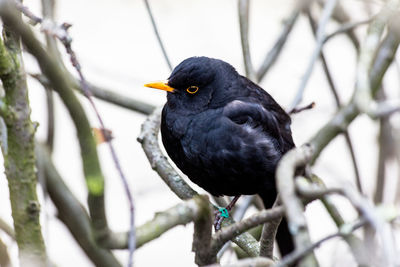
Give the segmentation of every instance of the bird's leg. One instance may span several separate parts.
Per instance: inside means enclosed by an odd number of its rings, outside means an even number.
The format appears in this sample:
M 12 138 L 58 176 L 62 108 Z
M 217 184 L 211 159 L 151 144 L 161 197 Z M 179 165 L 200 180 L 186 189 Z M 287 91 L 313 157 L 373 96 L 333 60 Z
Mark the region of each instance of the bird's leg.
M 217 231 L 221 229 L 221 224 L 224 219 L 229 217 L 229 213 L 232 209 L 237 201 L 240 197 L 240 195 L 236 196 L 232 199 L 232 200 L 225 208 L 221 208 L 215 212 L 215 216 L 214 225 L 215 231 Z

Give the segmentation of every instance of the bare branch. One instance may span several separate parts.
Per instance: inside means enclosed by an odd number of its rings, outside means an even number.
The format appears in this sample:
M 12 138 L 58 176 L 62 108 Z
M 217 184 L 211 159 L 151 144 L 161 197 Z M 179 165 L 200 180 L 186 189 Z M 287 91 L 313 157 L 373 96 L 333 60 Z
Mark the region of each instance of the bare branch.
M 285 22 L 284 26 L 279 36 L 274 45 L 268 53 L 265 58 L 262 64 L 257 72 L 257 81 L 261 81 L 269 70 L 271 68 L 278 58 L 287 40 L 300 13 L 300 8 L 297 4 L 289 17 Z
M 98 158 L 96 145 L 93 137 L 89 123 L 83 108 L 70 88 L 70 85 L 56 61 L 46 53 L 41 44 L 36 38 L 28 26 L 19 18 L 14 9 L 10 4 L 10 1 L 1 1 L 0 15 L 4 21 L 11 25 L 14 32 L 20 36 L 28 51 L 36 58 L 43 73 L 47 76 L 50 81 L 52 86 L 58 93 L 65 104 L 77 129 L 77 133 L 80 146 L 84 172 L 88 191 L 88 203 L 92 218 L 96 229 L 100 231 L 108 228 L 105 214 L 104 203 L 104 179 Z
M 178 225 L 184 225 L 193 221 L 196 221 L 205 216 L 207 216 L 207 211 L 203 209 L 205 209 L 205 205 L 209 205 L 208 201 L 204 202 L 206 197 L 198 195 L 193 198 L 180 203 L 173 207 L 165 211 L 161 212 L 157 212 L 152 220 L 142 225 L 137 228 L 137 242 L 136 247 L 138 248 L 150 241 L 157 238 L 167 231 Z M 122 248 L 126 248 L 127 243 L 126 241 Z M 211 214 L 208 207 L 208 216 Z M 211 224 L 210 227 L 211 230 Z
M 17 9 L 27 17 L 31 19 L 33 25 L 37 25 L 36 24 L 42 23 L 43 19 L 35 15 L 25 6 L 20 2 L 19 1 L 15 1 L 15 5 Z
M 255 257 L 253 258 L 249 258 L 240 260 L 234 263 L 225 265 L 216 264 L 205 266 L 208 267 L 269 267 L 274 266 L 275 262 L 270 259 L 262 257 Z
M 209 264 L 215 263 L 217 259 L 216 256 L 216 251 L 212 250 L 211 245 L 211 238 L 213 222 L 213 218 L 210 207 L 209 202 L 207 197 L 203 197 L 202 202 L 199 203 L 200 208 L 201 206 L 200 216 L 194 220 L 194 230 L 192 250 L 195 252 L 195 263 L 201 266 Z
M 369 76 L 374 63 L 376 53 L 379 48 L 381 36 L 385 27 L 391 18 L 398 13 L 398 8 L 400 5 L 400 1 L 396 0 L 391 0 L 386 5 L 381 12 L 377 15 L 375 20 L 369 25 L 367 36 L 361 48 L 357 68 L 356 87 L 354 95 L 354 100 L 356 105 L 359 110 L 373 117 L 375 117 L 378 110 L 378 104 L 372 100 L 371 85 L 371 81 Z
M 89 89 L 88 84 L 82 71 L 82 69 L 75 52 L 72 48 L 72 39 L 69 34 L 68 31 L 71 25 L 67 23 L 63 23 L 60 27 L 49 20 L 44 21 L 34 15 L 18 1 L 15 1 L 16 5 L 23 13 L 36 21 L 36 22 L 41 23 L 41 30 L 47 34 L 55 37 L 61 41 L 70 57 L 70 60 L 73 66 L 76 70 L 79 76 L 81 87 L 91 106 L 95 113 L 100 125 L 100 129 L 103 135 L 106 136 L 106 128 L 102 118 L 91 96 L 91 92 Z M 133 266 L 133 254 L 135 249 L 135 245 L 134 208 L 133 197 L 128 184 L 127 179 L 121 167 L 119 159 L 110 139 L 107 143 L 116 169 L 122 181 L 125 192 L 128 200 L 130 211 L 130 227 L 129 250 L 128 266 Z
M 334 193 L 339 194 L 347 198 L 365 221 L 370 225 L 380 238 L 382 243 L 382 255 L 384 255 L 381 260 L 385 263 L 384 266 L 394 266 L 395 260 L 394 256 L 395 252 L 394 246 L 389 229 L 385 223 L 386 217 L 379 214 L 376 208 L 371 205 L 370 201 L 348 186 L 344 186 L 339 188 L 333 188 L 325 189 L 316 184 L 312 184 L 309 188 L 305 183 L 300 183 L 301 179 L 297 184 L 298 185 L 297 189 L 303 195 L 311 197 L 321 197 L 325 195 Z M 360 250 L 358 244 L 349 242 L 355 240 L 347 239 L 349 245 L 353 244 L 357 246 L 351 249 L 355 252 L 356 259 L 359 259 L 359 254 Z M 373 251 L 377 251 L 376 247 Z M 391 220 L 390 213 L 389 220 Z M 365 258 L 365 253 L 363 257 Z
M 355 177 L 356 182 L 359 192 L 363 193 L 360 174 L 355 153 L 351 139 L 350 135 L 347 129 L 343 133 L 351 156 Z M 321 50 L 320 57 L 325 74 L 330 88 L 335 100 L 336 106 L 339 109 L 341 106 L 341 102 L 335 85 L 330 71 L 324 54 L 323 50 Z M 306 12 L 314 35 L 316 38 L 316 31 L 317 31 L 315 22 L 309 9 L 306 10 Z
M 88 81 L 88 87 L 92 95 L 97 98 L 107 102 L 118 106 L 124 108 L 147 115 L 152 113 L 156 107 L 148 103 L 119 94 L 114 89 L 110 89 L 102 87 L 93 84 Z M 64 71 L 64 76 L 68 77 L 68 78 L 72 85 L 79 93 L 83 94 L 83 90 L 78 80 L 69 73 Z M 31 74 L 31 76 L 39 81 L 45 87 L 50 85 L 49 81 L 44 75 L 38 74 Z
M 8 182 L 9 194 L 15 233 L 15 238 L 19 251 L 19 261 L 22 266 L 34 265 L 43 266 L 48 263 L 47 255 L 40 222 L 40 205 L 36 189 L 38 179 L 35 165 L 34 138 L 36 126 L 31 119 L 31 111 L 25 72 L 21 49 L 21 39 L 14 29 L 14 25 L 11 21 L 4 18 L 9 8 L 8 4 L 0 2 L 0 15 L 3 21 L 3 37 L 0 41 L 0 77 L 4 90 L 0 106 L 1 122 L 1 135 L 3 139 L 0 144 L 3 154 L 5 174 Z M 14 13 L 15 18 L 20 19 L 18 15 Z
M 325 146 L 340 133 L 347 129 L 348 125 L 358 116 L 360 112 L 356 107 L 353 99 L 348 105 L 340 109 L 334 117 L 323 127 L 322 127 L 310 141 L 310 144 L 316 149 L 311 162 L 314 163 L 316 159 Z M 371 87 L 370 87 L 372 96 L 374 96 L 380 87 L 384 75 L 393 60 L 400 42 L 400 34 L 395 30 L 389 30 L 387 35 L 382 42 L 376 55 L 374 64 L 371 70 L 370 76 L 371 82 Z M 391 24 L 396 26 L 396 23 Z
M 15 233 L 12 227 L 6 222 L 1 218 L 0 219 L 0 229 L 4 232 L 10 237 L 15 240 Z
M 342 2 L 338 2 L 336 5 L 334 11 L 333 9 L 332 19 L 336 21 L 341 24 L 345 24 L 350 22 L 350 16 L 344 8 L 341 3 Z M 359 50 L 359 46 L 360 46 L 358 39 L 354 31 L 352 29 L 345 32 L 355 47 L 357 51 Z M 317 3 L 322 7 L 326 5 L 327 0 L 318 0 Z
M 300 200 L 295 193 L 295 187 L 294 180 L 296 168 L 304 166 L 311 158 L 313 154 L 313 150 L 311 146 L 308 145 L 304 145 L 298 148 L 295 148 L 286 153 L 279 162 L 276 171 L 276 180 L 278 191 L 285 209 L 286 216 L 288 221 L 289 229 L 294 239 L 297 251 L 298 250 L 303 247 L 311 246 L 311 242 L 305 217 L 303 211 L 304 207 Z M 299 266 L 319 266 L 314 256 L 311 255 L 306 257 L 300 262 Z
M 283 258 L 279 263 L 275 265 L 277 267 L 290 266 L 306 256 L 321 245 L 323 243 L 336 237 L 345 237 L 347 236 L 354 231 L 364 225 L 366 221 L 365 220 L 361 220 L 351 225 L 346 225 L 341 228 L 346 230 L 339 230 L 339 232 L 330 235 L 314 243 L 307 247 L 297 250 Z
M 5 245 L 1 239 L 0 240 L 0 266 L 5 267 L 11 267 L 11 265 L 9 255 L 7 250 L 7 246 Z
M 172 71 L 173 68 L 170 60 L 167 53 L 162 41 L 161 37 L 158 31 L 158 28 L 152 13 L 148 0 L 144 0 L 145 5 L 153 27 L 154 32 L 157 38 L 157 40 L 161 49 L 165 60 L 170 70 Z
M 367 19 L 355 22 L 351 22 L 345 23 L 342 25 L 335 31 L 325 36 L 324 40 L 323 42 L 325 43 L 329 41 L 332 38 L 340 34 L 347 33 L 350 31 L 352 31 L 356 28 L 363 25 L 369 24 L 374 18 L 375 17 L 372 17 Z
M 46 144 L 50 152 L 53 150 L 55 133 L 55 111 L 54 98 L 54 94 L 49 86 L 44 86 L 46 95 L 47 111 L 47 129 Z M 42 12 L 43 18 L 54 21 L 55 14 L 55 0 L 42 0 Z M 48 51 L 52 53 L 54 57 L 61 61 L 61 56 L 57 46 L 57 43 L 54 37 L 46 35 L 46 47 Z
M 305 89 L 308 81 L 312 73 L 315 63 L 319 57 L 321 50 L 322 52 L 323 43 L 325 35 L 325 28 L 332 14 L 336 4 L 338 0 L 328 0 L 324 7 L 323 14 L 322 12 L 320 23 L 319 23 L 316 35 L 316 45 L 310 59 L 308 66 L 304 75 L 302 78 L 301 82 L 296 95 L 290 105 L 288 110 L 293 110 L 302 100 Z
M 251 58 L 249 40 L 249 16 L 250 0 L 239 0 L 238 3 L 238 9 L 240 29 L 240 33 L 242 48 L 243 59 L 245 68 L 246 77 L 253 81 L 256 81 L 256 76 L 252 62 Z
M 301 107 L 296 107 L 293 109 L 289 111 L 289 113 L 290 115 L 299 113 L 306 110 L 313 109 L 315 106 L 315 102 L 313 102 L 305 106 Z
M 101 266 L 105 267 L 114 266 L 119 267 L 121 265 L 109 250 L 99 247 L 96 241 L 96 237 L 93 233 L 92 228 L 92 223 L 85 209 L 65 184 L 62 179 L 51 160 L 50 155 L 44 146 L 40 144 L 37 144 L 36 149 L 36 154 L 38 162 L 38 169 L 44 171 L 46 185 L 49 195 L 59 212 L 58 215 L 59 219 L 64 223 L 86 254 L 96 266 Z M 108 236 L 109 232 L 107 231 L 103 236 Z
M 236 223 L 226 227 L 217 232 L 213 237 L 212 246 L 215 248 L 220 248 L 224 243 L 243 232 L 265 222 L 281 217 L 283 214 L 283 207 L 275 207 L 277 208 L 263 210 L 253 215 L 248 218 Z
M 265 257 L 272 259 L 273 259 L 273 253 L 274 243 L 277 231 L 278 228 L 282 220 L 282 215 L 278 218 L 265 223 L 263 226 L 262 232 L 260 240 L 260 256 Z M 280 202 L 279 198 L 279 194 L 272 207 L 273 208 L 277 207 Z

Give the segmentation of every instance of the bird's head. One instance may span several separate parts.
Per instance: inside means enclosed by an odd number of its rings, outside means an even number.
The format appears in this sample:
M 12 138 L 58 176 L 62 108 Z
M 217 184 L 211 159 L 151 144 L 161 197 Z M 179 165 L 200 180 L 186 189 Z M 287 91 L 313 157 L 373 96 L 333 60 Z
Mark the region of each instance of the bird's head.
M 239 75 L 231 65 L 221 60 L 205 57 L 191 57 L 180 63 L 173 71 L 167 81 L 151 83 L 144 85 L 148 87 L 159 89 L 167 91 L 167 104 L 173 109 L 182 109 L 191 112 L 198 112 L 203 110 L 212 105 L 227 101 L 234 92 L 232 90 L 232 84 L 237 80 Z

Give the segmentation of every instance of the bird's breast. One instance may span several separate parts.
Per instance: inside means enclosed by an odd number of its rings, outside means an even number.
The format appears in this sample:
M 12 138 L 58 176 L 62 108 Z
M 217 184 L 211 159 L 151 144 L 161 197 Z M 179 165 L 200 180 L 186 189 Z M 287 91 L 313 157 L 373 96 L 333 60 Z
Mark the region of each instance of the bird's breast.
M 222 110 L 209 110 L 203 113 L 185 116 L 173 113 L 169 114 L 168 109 L 163 112 L 162 123 L 161 127 L 163 144 L 168 154 L 181 171 L 187 175 L 191 180 L 207 191 L 214 195 L 226 195 L 249 194 L 257 193 L 260 188 L 269 187 L 274 187 L 274 171 L 277 160 L 280 156 L 275 152 L 273 141 L 266 136 L 260 133 L 261 129 L 255 129 L 248 126 L 243 127 L 238 125 L 222 115 Z M 274 154 L 268 156 L 269 150 Z

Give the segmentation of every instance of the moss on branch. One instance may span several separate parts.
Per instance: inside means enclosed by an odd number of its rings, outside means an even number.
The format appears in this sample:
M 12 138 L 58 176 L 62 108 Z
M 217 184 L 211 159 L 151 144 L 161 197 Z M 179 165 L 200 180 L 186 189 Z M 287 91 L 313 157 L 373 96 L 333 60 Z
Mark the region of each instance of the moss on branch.
M 1 114 L 6 125 L 7 135 L 7 144 L 2 143 L 2 148 L 4 159 L 5 171 L 8 181 L 13 219 L 16 239 L 19 249 L 19 257 L 21 266 L 31 266 L 36 263 L 39 266 L 45 266 L 47 261 L 46 251 L 39 221 L 40 207 L 36 190 L 37 180 L 34 149 L 34 136 L 36 128 L 30 117 L 31 110 L 29 104 L 26 76 L 23 66 L 19 39 L 11 30 L 8 23 L 4 24 L 3 40 L 0 39 L 0 78 L 3 84 L 5 92 L 5 96 L 2 102 Z

